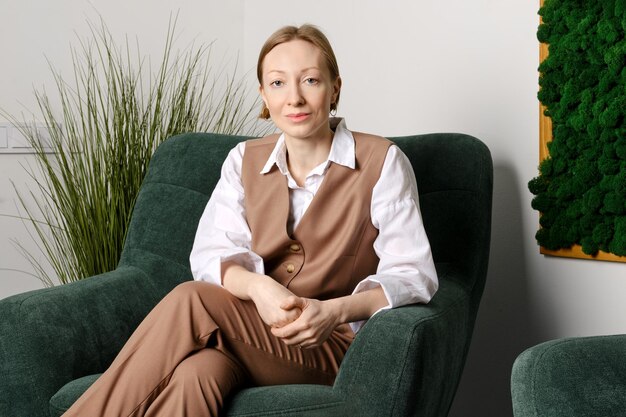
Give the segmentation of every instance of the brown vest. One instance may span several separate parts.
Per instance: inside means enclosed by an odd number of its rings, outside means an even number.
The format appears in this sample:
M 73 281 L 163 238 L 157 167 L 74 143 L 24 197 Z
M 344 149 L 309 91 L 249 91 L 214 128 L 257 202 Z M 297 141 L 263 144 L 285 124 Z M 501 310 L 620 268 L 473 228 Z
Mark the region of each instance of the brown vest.
M 242 181 L 245 193 L 246 218 L 252 234 L 252 250 L 263 258 L 266 273 L 298 295 L 309 298 L 328 299 L 351 294 L 359 281 L 376 272 L 379 259 L 372 248 L 379 231 L 372 225 L 370 214 L 372 191 L 380 176 L 390 141 L 376 136 L 353 133 L 355 138 L 356 166 L 354 170 L 331 162 L 322 184 L 299 224 L 289 237 L 287 227 L 290 204 L 287 178 L 274 166 L 267 174 L 260 174 L 278 139 L 276 135 L 247 142 L 242 164 Z

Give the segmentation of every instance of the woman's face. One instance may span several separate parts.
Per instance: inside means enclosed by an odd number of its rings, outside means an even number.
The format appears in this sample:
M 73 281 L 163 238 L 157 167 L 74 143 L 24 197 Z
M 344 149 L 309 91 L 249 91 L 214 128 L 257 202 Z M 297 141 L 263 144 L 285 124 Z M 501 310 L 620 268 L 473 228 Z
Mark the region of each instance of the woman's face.
M 330 105 L 336 98 L 341 85 L 341 79 L 333 80 L 325 62 L 322 53 L 315 45 L 303 40 L 295 40 L 276 45 L 264 58 L 262 64 L 262 78 L 263 82 L 260 88 L 260 92 L 274 123 L 287 137 L 301 139 L 311 138 L 316 139 L 326 136 L 329 131 L 329 117 Z

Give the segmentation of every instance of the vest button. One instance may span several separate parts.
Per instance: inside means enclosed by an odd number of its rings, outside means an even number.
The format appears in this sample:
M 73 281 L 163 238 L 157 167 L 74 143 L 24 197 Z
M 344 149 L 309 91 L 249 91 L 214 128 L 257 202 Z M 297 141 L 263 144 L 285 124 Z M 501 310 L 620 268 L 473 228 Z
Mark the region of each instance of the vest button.
M 296 267 L 292 264 L 287 264 L 286 267 L 287 272 L 290 273 L 294 272 L 295 268 Z
M 291 244 L 290 247 L 290 251 L 295 252 L 301 251 L 299 250 L 301 249 L 300 245 L 296 244 Z

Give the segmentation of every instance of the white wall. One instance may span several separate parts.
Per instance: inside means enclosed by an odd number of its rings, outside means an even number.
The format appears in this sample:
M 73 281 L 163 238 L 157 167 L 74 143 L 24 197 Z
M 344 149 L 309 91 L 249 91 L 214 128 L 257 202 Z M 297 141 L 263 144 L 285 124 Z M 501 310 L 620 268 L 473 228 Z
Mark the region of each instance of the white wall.
M 509 380 L 512 361 L 525 348 L 540 341 L 558 337 L 626 332 L 626 305 L 621 298 L 626 292 L 626 264 L 550 258 L 540 255 L 534 239 L 538 215 L 530 207 L 531 196 L 525 184 L 536 174 L 538 155 L 538 105 L 536 100 L 538 53 L 536 37 L 538 1 L 514 0 L 457 0 L 389 1 L 359 0 L 303 2 L 283 0 L 210 2 L 190 1 L 135 1 L 131 7 L 119 0 L 94 2 L 116 34 L 137 33 L 142 43 L 153 43 L 157 51 L 170 10 L 182 9 L 178 27 L 184 27 L 184 38 L 216 39 L 240 50 L 245 70 L 254 68 L 258 51 L 265 38 L 280 25 L 312 22 L 323 28 L 334 45 L 344 82 L 339 113 L 347 118 L 350 128 L 386 135 L 398 135 L 455 130 L 480 137 L 492 150 L 495 172 L 492 248 L 489 275 L 465 374 L 450 416 L 459 417 L 511 415 Z M 15 2 L 16 19 L 8 19 L 11 31 L 0 27 L 0 42 L 15 58 L 0 70 L 0 106 L 14 109 L 18 100 L 29 104 L 31 85 L 39 85 L 46 80 L 44 53 L 55 63 L 63 61 L 74 30 L 85 32 L 84 16 L 94 14 L 86 1 L 66 0 L 31 7 Z M 14 165 L 19 157 L 0 156 L 0 213 L 11 210 L 13 195 L 6 189 L 5 175 L 14 175 L 23 182 Z M 21 228 L 0 217 L 0 268 L 19 265 L 14 255 L 6 256 L 8 238 L 19 235 Z M 30 278 L 0 271 L 0 297 L 38 286 Z

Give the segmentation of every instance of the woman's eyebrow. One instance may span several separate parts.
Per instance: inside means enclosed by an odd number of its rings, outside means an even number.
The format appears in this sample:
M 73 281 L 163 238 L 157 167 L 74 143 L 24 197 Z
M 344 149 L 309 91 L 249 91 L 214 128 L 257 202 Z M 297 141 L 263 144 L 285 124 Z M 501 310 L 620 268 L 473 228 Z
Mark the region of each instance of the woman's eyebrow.
M 267 74 L 276 73 L 281 74 L 285 74 L 286 72 L 282 70 L 274 69 L 267 71 Z M 308 67 L 301 70 L 301 72 L 305 72 L 311 70 L 318 70 L 319 72 L 319 68 L 315 66 L 311 67 Z
M 275 73 L 284 74 L 285 72 L 286 71 L 276 70 L 270 70 L 266 73 L 270 74 L 271 73 Z

